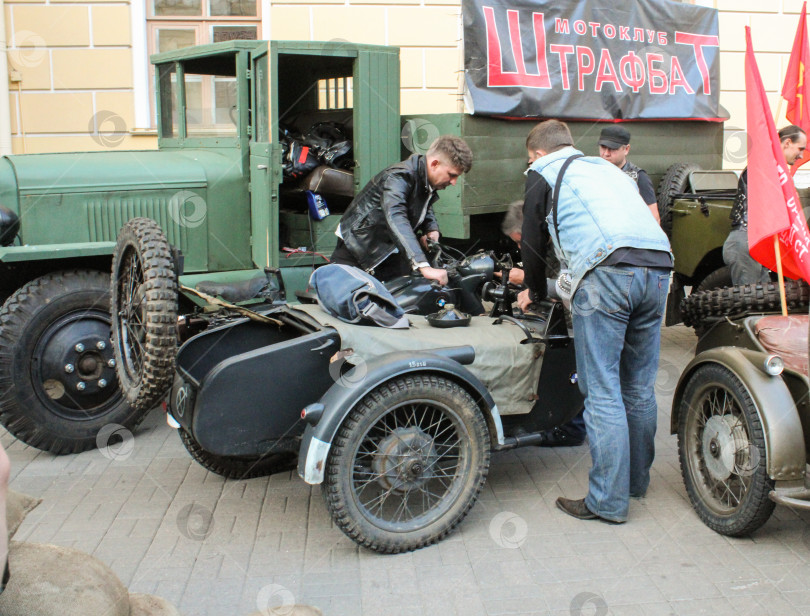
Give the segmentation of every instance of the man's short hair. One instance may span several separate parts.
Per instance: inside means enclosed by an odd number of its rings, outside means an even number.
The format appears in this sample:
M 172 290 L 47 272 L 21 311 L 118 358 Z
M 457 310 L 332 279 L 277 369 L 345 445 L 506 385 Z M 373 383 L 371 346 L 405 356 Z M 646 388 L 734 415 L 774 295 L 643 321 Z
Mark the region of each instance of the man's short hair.
M 573 145 L 573 140 L 567 124 L 558 120 L 551 119 L 540 123 L 531 129 L 526 141 L 526 146 L 528 150 L 534 151 L 541 150 L 547 153 L 552 153 L 564 147 Z
M 502 222 L 501 229 L 505 235 L 510 236 L 514 233 L 522 233 L 523 217 L 523 209 L 524 201 L 520 200 L 511 203 Z
M 425 156 L 433 156 L 443 158 L 448 163 L 465 173 L 469 172 L 472 166 L 473 156 L 471 150 L 464 140 L 459 137 L 452 135 L 443 135 L 436 139 L 431 145 Z
M 778 131 L 780 142 L 783 142 L 789 139 L 793 142 L 797 141 L 800 136 L 805 134 L 805 132 L 801 127 L 794 125 L 788 125 Z

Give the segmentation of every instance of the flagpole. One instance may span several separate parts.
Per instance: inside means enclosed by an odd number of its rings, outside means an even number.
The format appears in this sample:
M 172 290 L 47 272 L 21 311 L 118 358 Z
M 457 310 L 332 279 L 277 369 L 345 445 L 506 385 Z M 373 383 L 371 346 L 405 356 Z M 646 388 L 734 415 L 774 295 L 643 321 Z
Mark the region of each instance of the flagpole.
M 786 296 L 782 266 L 780 246 L 779 247 L 778 235 L 774 234 L 774 240 L 775 258 L 777 266 L 778 280 L 778 286 L 779 290 L 781 307 L 783 316 L 787 316 Z M 774 119 L 775 124 L 778 123 L 783 101 L 781 94 L 778 98 L 778 103 Z
M 777 267 L 778 279 L 782 312 L 783 317 L 788 315 L 787 309 L 785 290 L 780 247 L 778 235 L 774 233 L 774 247 Z
M 775 258 L 777 266 L 778 279 L 778 283 L 782 313 L 783 316 L 787 316 L 786 293 L 784 285 L 784 280 L 781 257 L 781 252 L 777 233 L 774 237 Z M 778 98 L 778 104 L 774 120 L 775 124 L 778 123 L 779 118 L 783 101 L 781 94 Z

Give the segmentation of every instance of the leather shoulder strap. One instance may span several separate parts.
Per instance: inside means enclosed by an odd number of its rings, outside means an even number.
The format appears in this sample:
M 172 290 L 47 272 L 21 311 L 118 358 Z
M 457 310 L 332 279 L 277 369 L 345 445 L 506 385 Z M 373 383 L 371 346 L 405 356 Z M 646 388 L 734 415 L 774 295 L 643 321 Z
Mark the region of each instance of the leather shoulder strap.
M 557 206 L 563 177 L 568 167 L 576 159 L 584 156 L 581 154 L 575 154 L 565 160 L 558 174 L 552 196 L 551 207 L 553 214 L 553 221 L 558 244 L 560 242 L 558 224 L 558 208 Z

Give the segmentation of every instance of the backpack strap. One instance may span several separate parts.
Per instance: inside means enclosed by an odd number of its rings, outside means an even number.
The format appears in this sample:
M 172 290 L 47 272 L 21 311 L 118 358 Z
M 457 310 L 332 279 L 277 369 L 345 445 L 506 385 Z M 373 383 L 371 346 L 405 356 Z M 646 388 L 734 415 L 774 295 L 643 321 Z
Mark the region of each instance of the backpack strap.
M 558 174 L 552 196 L 551 207 L 553 214 L 553 221 L 558 244 L 560 243 L 558 223 L 558 208 L 557 206 L 563 177 L 568 167 L 576 159 L 584 156 L 581 154 L 575 154 L 565 160 Z

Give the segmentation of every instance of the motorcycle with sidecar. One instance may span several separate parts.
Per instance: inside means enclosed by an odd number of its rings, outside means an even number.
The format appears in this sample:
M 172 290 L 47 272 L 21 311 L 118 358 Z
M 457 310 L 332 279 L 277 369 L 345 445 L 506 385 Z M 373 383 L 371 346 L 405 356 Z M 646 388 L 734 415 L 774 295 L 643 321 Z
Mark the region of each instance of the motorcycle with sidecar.
M 810 380 L 808 376 L 808 314 L 772 314 L 779 305 L 759 305 L 757 298 L 768 297 L 764 285 L 746 285 L 710 292 L 719 299 L 733 291 L 737 297 L 735 312 L 721 315 L 711 310 L 688 313 L 688 325 L 694 326 L 699 336 L 695 357 L 684 369 L 674 393 L 670 432 L 677 434 L 681 469 L 688 496 L 694 509 L 705 524 L 719 533 L 731 536 L 749 535 L 768 521 L 777 503 L 801 510 L 810 510 L 810 480 L 806 471 L 810 456 Z M 798 287 L 805 297 L 794 297 L 792 302 L 806 301 L 806 287 Z M 708 296 L 705 305 L 713 308 L 721 303 Z
M 398 330 L 344 323 L 312 303 L 289 304 L 276 297 L 206 316 L 209 325 L 177 346 L 177 275 L 171 250 L 157 225 L 146 219 L 133 219 L 122 228 L 115 251 L 112 278 L 113 341 L 121 387 L 131 404 L 149 407 L 164 398 L 168 423 L 177 429 L 191 456 L 208 469 L 230 478 L 248 478 L 287 469 L 297 460 L 298 473 L 307 483 L 322 485 L 324 499 L 337 526 L 357 543 L 378 552 L 391 553 L 416 549 L 440 540 L 458 525 L 473 505 L 487 478 L 491 452 L 542 443 L 545 431 L 568 422 L 584 407 L 578 387 L 573 343 L 560 302 L 546 301 L 534 313 L 512 314 L 512 291 L 507 283 L 494 281 L 495 260 L 485 253 L 467 257 L 440 249 L 433 252 L 433 265 L 449 268 L 450 286 L 442 289 L 419 276 L 406 276 L 387 284 L 409 315 L 410 328 Z M 434 327 L 432 315 L 451 302 L 473 313 L 465 327 Z M 484 316 L 484 301 L 493 303 L 489 315 Z

